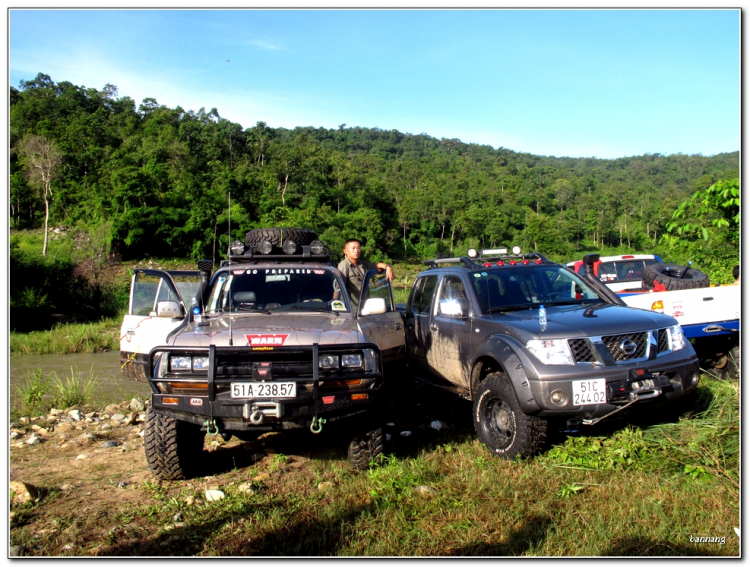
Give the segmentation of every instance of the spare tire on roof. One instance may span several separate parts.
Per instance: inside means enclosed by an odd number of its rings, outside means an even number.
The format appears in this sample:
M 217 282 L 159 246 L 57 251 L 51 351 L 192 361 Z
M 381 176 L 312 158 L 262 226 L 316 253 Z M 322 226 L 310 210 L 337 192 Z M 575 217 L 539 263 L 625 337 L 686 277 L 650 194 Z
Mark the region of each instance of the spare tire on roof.
M 710 287 L 710 282 L 708 276 L 699 270 L 676 264 L 661 264 L 646 265 L 642 279 L 644 287 L 652 290 L 655 282 L 665 286 L 668 291 L 677 290 Z
M 248 231 L 245 236 L 245 245 L 254 247 L 259 245 L 261 241 L 266 240 L 276 247 L 281 247 L 284 241 L 290 240 L 299 246 L 306 245 L 317 239 L 317 235 L 314 231 L 304 228 L 261 228 Z

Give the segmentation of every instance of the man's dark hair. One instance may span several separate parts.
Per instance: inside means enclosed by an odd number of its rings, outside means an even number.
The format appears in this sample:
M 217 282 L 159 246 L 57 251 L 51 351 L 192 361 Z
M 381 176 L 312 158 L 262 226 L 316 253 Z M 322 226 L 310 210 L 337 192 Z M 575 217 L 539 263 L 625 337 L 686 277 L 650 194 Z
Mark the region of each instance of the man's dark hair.
M 353 239 L 349 239 L 345 242 L 344 247 L 345 248 L 349 243 L 356 242 L 361 245 L 361 241 L 360 240 L 356 238 L 351 238 Z
M 733 268 L 732 274 L 734 279 L 736 280 L 740 275 L 740 267 L 741 266 L 737 265 Z

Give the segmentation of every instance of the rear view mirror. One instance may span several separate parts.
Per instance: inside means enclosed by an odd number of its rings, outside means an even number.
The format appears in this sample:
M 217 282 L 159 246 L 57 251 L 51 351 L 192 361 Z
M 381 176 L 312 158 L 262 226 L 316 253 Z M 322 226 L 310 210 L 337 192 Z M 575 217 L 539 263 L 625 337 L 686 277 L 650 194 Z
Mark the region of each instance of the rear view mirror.
M 361 313 L 362 316 L 385 314 L 387 310 L 385 299 L 381 298 L 369 298 L 367 300 L 362 308 Z
M 174 301 L 161 301 L 157 303 L 156 316 L 166 318 L 182 318 L 183 314 L 182 309 L 179 303 Z

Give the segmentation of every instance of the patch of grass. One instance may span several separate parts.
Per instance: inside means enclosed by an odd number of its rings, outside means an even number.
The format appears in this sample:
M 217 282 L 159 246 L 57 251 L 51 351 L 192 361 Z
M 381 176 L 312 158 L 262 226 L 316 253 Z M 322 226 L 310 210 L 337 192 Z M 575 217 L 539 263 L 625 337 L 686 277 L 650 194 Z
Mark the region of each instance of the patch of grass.
M 52 382 L 54 373 L 44 376 L 40 367 L 32 373 L 28 372 L 25 380 L 23 386 L 16 387 L 17 392 L 22 404 L 20 411 L 31 415 L 35 415 L 46 409 L 43 405 L 43 399 L 49 392 Z
M 51 330 L 26 333 L 10 332 L 10 355 L 33 354 L 50 354 L 93 353 L 119 349 L 119 334 L 122 317 L 103 320 L 95 323 L 73 324 L 58 324 Z
M 94 375 L 93 365 L 88 376 L 84 376 L 75 368 L 71 367 L 71 374 L 64 379 L 59 378 L 56 374 L 52 374 L 52 383 L 54 391 L 53 398 L 53 405 L 64 408 L 75 406 L 82 406 L 92 402 L 95 394 L 101 385 L 101 381 Z

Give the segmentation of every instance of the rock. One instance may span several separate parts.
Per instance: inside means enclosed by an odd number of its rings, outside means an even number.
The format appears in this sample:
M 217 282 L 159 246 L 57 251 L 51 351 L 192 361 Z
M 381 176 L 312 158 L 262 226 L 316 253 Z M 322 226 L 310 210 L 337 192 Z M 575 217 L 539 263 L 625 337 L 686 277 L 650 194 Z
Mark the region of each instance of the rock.
M 145 430 L 141 430 L 138 434 L 138 436 L 143 437 L 145 436 Z
M 105 448 L 109 448 L 121 446 L 122 444 L 121 442 L 110 440 L 106 441 L 101 444 L 101 447 Z
M 87 423 L 92 423 L 95 421 L 91 418 L 86 418 L 83 420 Z
M 254 480 L 252 481 L 258 482 L 269 479 L 271 474 L 263 472 L 265 473 L 261 473 L 252 479 Z
M 140 413 L 137 418 L 136 421 L 139 422 L 144 422 L 146 419 L 146 414 L 144 413 Z
M 87 454 L 79 454 L 76 458 L 77 460 L 81 460 L 89 458 Z
M 79 443 L 83 445 L 86 445 L 90 443 L 95 439 L 95 435 L 91 433 L 84 433 L 76 438 L 75 440 Z
M 39 437 L 34 433 L 24 442 L 29 445 L 33 445 L 41 443 L 41 438 Z
M 119 412 L 119 405 L 115 404 L 111 404 L 105 407 L 105 412 L 111 414 Z
M 62 491 L 66 491 L 72 489 L 72 485 L 70 484 L 64 484 L 60 486 L 60 490 Z
M 26 417 L 22 417 L 18 420 L 22 423 L 20 424 L 27 424 L 29 423 L 29 419 Z
M 58 424 L 55 428 L 56 433 L 57 432 L 61 432 L 70 431 L 74 428 L 73 427 L 70 423 L 64 422 Z
M 119 481 L 114 485 L 118 488 L 124 488 L 130 484 L 129 482 L 125 481 Z
M 238 486 L 237 490 L 242 493 L 245 493 L 252 496 L 252 495 L 256 494 L 256 492 L 253 487 L 250 483 L 243 483 Z
M 124 420 L 126 416 L 124 414 L 120 413 L 115 413 L 117 414 L 113 414 L 110 419 L 115 421 L 119 421 Z
M 185 498 L 184 501 L 187 506 L 191 506 L 195 504 L 195 499 L 193 496 L 189 496 Z
M 130 409 L 135 412 L 142 412 L 145 408 L 145 404 L 136 398 L 132 398 L 129 405 Z
M 50 415 L 57 416 L 62 415 L 64 412 L 62 410 L 54 408 L 51 408 L 49 412 Z
M 17 448 L 21 448 L 25 446 L 26 445 L 22 442 L 16 442 L 18 443 L 13 443 L 12 446 Z
M 207 490 L 205 493 L 205 497 L 207 501 L 217 501 L 221 500 L 225 498 L 225 493 L 220 490 Z
M 326 491 L 332 489 L 334 485 L 334 483 L 330 481 L 326 481 L 318 484 L 318 490 L 322 491 Z
M 71 550 L 75 548 L 75 544 L 66 544 L 62 549 L 66 551 L 67 551 Z
M 9 550 L 9 556 L 20 556 L 24 555 L 25 549 L 23 546 L 19 545 L 10 545 Z
M 33 501 L 37 499 L 39 495 L 38 489 L 34 486 L 30 484 L 18 481 L 10 481 L 10 489 L 13 493 L 12 502 L 19 503 L 25 503 Z
M 68 412 L 68 415 L 76 421 L 80 421 L 81 419 L 81 415 L 80 411 L 76 409 L 77 410 L 72 410 Z
M 19 432 L 15 431 L 11 431 L 10 434 L 10 439 L 14 439 L 20 436 L 21 435 Z
M 123 421 L 123 425 L 131 425 L 136 422 L 136 418 L 135 413 L 129 413 L 125 419 Z
M 433 488 L 428 486 L 420 485 L 415 488 L 415 492 L 420 495 L 424 497 L 429 498 L 436 494 L 436 490 Z
M 173 516 L 172 521 L 175 522 L 182 522 L 184 518 L 183 519 L 183 515 L 179 512 L 178 512 Z
M 85 413 L 84 416 L 86 418 L 93 418 L 96 414 L 96 412 Z

